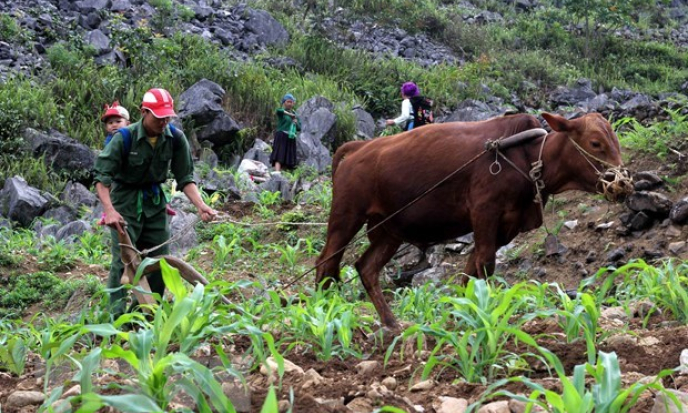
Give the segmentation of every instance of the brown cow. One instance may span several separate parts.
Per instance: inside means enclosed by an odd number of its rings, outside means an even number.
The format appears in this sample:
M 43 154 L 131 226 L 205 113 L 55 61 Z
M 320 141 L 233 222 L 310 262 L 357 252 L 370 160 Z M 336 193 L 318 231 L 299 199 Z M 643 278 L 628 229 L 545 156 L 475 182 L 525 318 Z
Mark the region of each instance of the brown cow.
M 490 166 L 495 160 L 494 151 L 478 156 L 485 148 L 485 141 L 498 139 L 540 126 L 538 120 L 531 115 L 518 114 L 477 122 L 449 123 L 430 125 L 397 135 L 366 142 L 353 142 L 342 146 L 333 158 L 333 198 L 327 233 L 327 241 L 317 261 L 317 282 L 339 280 L 339 267 L 345 247 L 366 222 L 370 230 L 417 198 L 426 191 L 474 159 L 466 168 L 367 234 L 371 244 L 355 264 L 364 286 L 386 327 L 396 329 L 398 325 L 382 294 L 378 274 L 404 241 L 422 247 L 474 232 L 475 248 L 464 269 L 467 275 L 485 277 L 494 271 L 496 251 L 519 234 L 539 227 L 543 221 L 541 206 L 533 201 L 536 193 L 533 182 L 502 160 L 502 171 L 496 175 L 490 174 Z M 544 113 L 543 117 L 554 131 L 547 136 L 542 155 L 544 188 L 541 193 L 546 204 L 548 195 L 570 190 L 597 192 L 599 185 L 597 169 L 604 170 L 609 165 L 621 166 L 619 141 L 609 124 L 600 114 L 589 114 L 574 120 L 567 120 L 561 116 Z M 537 160 L 543 141 L 542 137 L 501 151 L 517 167 L 527 173 L 532 162 Z

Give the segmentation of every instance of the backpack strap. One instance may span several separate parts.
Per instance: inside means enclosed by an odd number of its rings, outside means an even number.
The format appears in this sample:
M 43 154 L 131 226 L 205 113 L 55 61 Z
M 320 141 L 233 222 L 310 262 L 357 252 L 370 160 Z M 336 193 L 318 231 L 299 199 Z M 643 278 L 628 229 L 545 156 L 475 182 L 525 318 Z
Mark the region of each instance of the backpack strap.
M 128 127 L 124 127 L 119 129 L 118 128 L 118 132 L 122 135 L 123 140 L 124 154 L 125 157 L 128 157 L 130 150 L 131 150 L 132 142 L 131 132 Z

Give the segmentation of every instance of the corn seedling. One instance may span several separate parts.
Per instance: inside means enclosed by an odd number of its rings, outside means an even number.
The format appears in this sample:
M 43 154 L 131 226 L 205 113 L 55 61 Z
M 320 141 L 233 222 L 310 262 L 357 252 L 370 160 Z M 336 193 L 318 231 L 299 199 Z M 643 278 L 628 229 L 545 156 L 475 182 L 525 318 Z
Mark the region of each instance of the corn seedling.
M 589 363 L 575 366 L 572 377 L 567 376 L 559 359 L 552 353 L 545 349 L 540 348 L 541 353 L 555 369 L 562 388 L 561 392 L 545 389 L 542 385 L 524 377 L 517 377 L 500 380 L 490 386 L 481 399 L 469 407 L 468 413 L 476 412 L 485 400 L 493 397 L 504 396 L 527 403 L 527 412 L 536 405 L 548 412 L 555 413 L 625 413 L 630 410 L 645 391 L 650 390 L 664 393 L 676 406 L 680 406 L 676 396 L 665 390 L 661 383 L 661 379 L 673 373 L 670 369 L 659 373 L 653 381 L 645 384 L 637 382 L 626 389 L 621 389 L 621 376 L 617 354 L 600 352 L 595 365 Z M 515 382 L 525 384 L 532 392 L 529 397 L 512 393 L 506 390 L 498 390 L 507 384 Z M 586 380 L 586 376 L 590 376 L 591 380 Z

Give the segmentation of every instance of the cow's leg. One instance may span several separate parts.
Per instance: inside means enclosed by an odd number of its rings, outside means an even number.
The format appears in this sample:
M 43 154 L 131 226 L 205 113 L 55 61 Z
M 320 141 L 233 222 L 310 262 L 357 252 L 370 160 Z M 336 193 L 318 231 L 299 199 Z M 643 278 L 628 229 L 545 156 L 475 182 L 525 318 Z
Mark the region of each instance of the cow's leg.
M 369 247 L 356 263 L 355 266 L 366 290 L 381 319 L 383 326 L 393 330 L 398 330 L 399 326 L 383 296 L 379 281 L 379 274 L 382 269 L 389 261 L 396 252 L 401 244 L 401 240 L 393 237 L 386 233 L 382 229 L 378 229 L 368 235 L 371 243 Z M 368 226 L 375 226 L 372 223 Z
M 480 278 L 485 279 L 494 272 L 495 266 L 496 254 L 498 242 L 497 238 L 498 228 L 498 223 L 493 219 L 489 219 L 479 223 L 473 222 L 474 230 L 475 249 L 471 255 L 466 266 L 466 274 L 474 275 Z
M 328 225 L 326 242 L 324 247 L 316 262 L 316 285 L 319 285 L 325 279 L 324 288 L 328 288 L 334 281 L 340 281 L 340 265 L 344 252 L 346 246 L 353 238 L 365 222 L 365 216 L 357 216 L 354 214 L 342 214 L 340 215 L 331 215 Z

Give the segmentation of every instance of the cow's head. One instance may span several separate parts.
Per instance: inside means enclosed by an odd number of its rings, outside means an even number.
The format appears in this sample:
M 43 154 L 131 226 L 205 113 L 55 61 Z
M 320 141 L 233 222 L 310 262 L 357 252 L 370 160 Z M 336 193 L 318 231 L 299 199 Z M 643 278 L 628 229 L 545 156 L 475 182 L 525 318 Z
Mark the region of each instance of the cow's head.
M 604 193 L 607 198 L 611 200 L 623 199 L 628 193 L 632 192 L 632 184 L 627 172 L 621 168 L 622 164 L 619 141 L 609 122 L 598 113 L 592 113 L 570 120 L 555 114 L 543 113 L 543 117 L 555 132 L 566 135 L 569 142 L 560 142 L 567 149 L 561 154 L 567 167 L 576 172 L 577 178 L 566 185 L 564 189 L 577 189 L 592 192 Z

